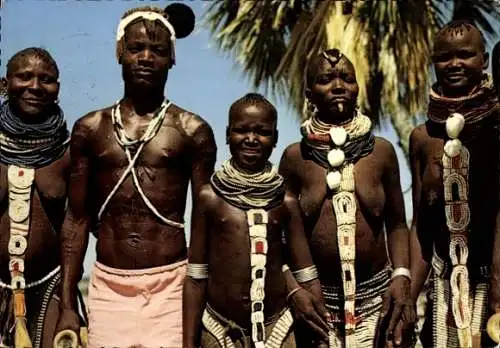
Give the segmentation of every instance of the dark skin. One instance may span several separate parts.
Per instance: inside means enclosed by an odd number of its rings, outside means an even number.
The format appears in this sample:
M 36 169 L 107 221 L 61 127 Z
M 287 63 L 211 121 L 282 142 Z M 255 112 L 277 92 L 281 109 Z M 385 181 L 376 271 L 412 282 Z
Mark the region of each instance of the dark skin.
M 451 97 L 465 96 L 470 94 L 480 83 L 483 72 L 488 66 L 488 53 L 485 52 L 484 45 L 479 30 L 470 28 L 470 30 L 465 30 L 460 33 L 455 33 L 449 32 L 439 36 L 434 45 L 435 49 L 432 57 L 437 81 L 439 82 L 444 96 Z
M 500 97 L 500 42 L 497 42 L 494 47 L 492 51 L 492 75 L 494 83 L 495 88 L 498 96 L 499 95 Z
M 398 163 L 394 149 L 388 141 L 377 137 L 372 153 L 355 163 L 355 176 L 357 204 L 356 259 L 356 277 L 357 283 L 365 281 L 384 268 L 388 261 L 386 254 L 383 230 L 384 223 L 387 231 L 389 252 L 394 267 L 409 267 L 408 232 L 405 219 L 404 204 L 400 183 Z M 300 149 L 300 143 L 294 143 L 286 149 L 280 162 L 280 171 L 287 180 L 290 190 L 300 198 L 300 203 L 313 260 L 317 266 L 322 284 L 342 287 L 341 272 L 336 234 L 336 220 L 326 182 L 326 169 L 311 160 L 305 159 Z M 308 80 L 307 97 L 318 109 L 318 117 L 324 122 L 331 124 L 341 124 L 353 118 L 358 90 L 354 68 L 351 62 L 345 56 L 334 66 L 326 59 L 320 56 L 313 61 Z M 402 342 L 404 332 L 409 331 L 414 318 L 414 309 L 409 297 L 410 283 L 408 279 L 400 276 L 394 279 L 385 297 L 382 316 L 386 323 L 384 334 L 394 332 L 394 339 L 386 342 L 388 346 L 397 345 Z M 404 320 L 399 321 L 402 314 Z
M 412 296 L 415 302 L 428 275 L 434 244 L 437 254 L 444 260 L 449 260 L 449 243 L 450 233 L 446 225 L 444 210 L 444 198 L 442 157 L 446 134 L 435 133 L 428 122 L 417 127 L 411 134 L 410 141 L 414 215 L 411 232 L 412 246 L 412 272 L 414 276 L 412 287 Z M 468 263 L 470 280 L 475 278 L 478 266 L 491 264 L 492 250 L 486 246 L 492 244 L 495 227 L 495 217 L 498 207 L 490 202 L 497 202 L 498 182 L 497 162 L 498 158 L 498 133 L 494 133 L 492 125 L 498 121 L 498 115 L 494 114 L 475 127 L 474 133 L 482 135 L 474 138 L 460 138 L 470 151 L 469 176 L 469 205 L 471 216 L 469 227 L 469 249 Z M 435 44 L 434 62 L 438 84 L 444 96 L 456 97 L 466 96 L 476 89 L 488 64 L 488 56 L 484 51 L 484 45 L 477 29 L 457 35 L 441 35 Z
M 244 211 L 231 205 L 215 193 L 210 185 L 206 185 L 200 192 L 198 210 L 193 212 L 190 254 L 190 263 L 209 263 L 210 275 L 209 280 L 195 280 L 187 277 L 184 288 L 184 347 L 198 347 L 201 327 L 201 317 L 205 303 L 209 303 L 214 310 L 244 328 L 251 329 L 250 317 L 251 309 L 250 292 L 251 278 L 249 234 L 246 215 Z M 294 270 L 312 265 L 312 259 L 308 249 L 304 247 L 307 243 L 302 227 L 302 221 L 298 202 L 292 194 L 286 194 L 282 204 L 270 210 L 267 231 L 268 250 L 267 254 L 264 307 L 265 318 L 269 318 L 279 313 L 286 305 L 287 293 L 298 285 L 293 280 L 290 272 L 282 273 L 282 265 L 286 262 L 282 247 L 281 235 L 283 228 L 287 234 L 289 259 L 290 268 Z M 277 140 L 275 116 L 258 105 L 248 105 L 235 114 L 231 116 L 227 139 L 235 165 L 246 170 L 256 172 L 261 171 L 268 159 Z M 316 296 L 311 299 L 307 292 L 302 290 L 295 293 L 292 297 L 293 304 L 302 319 L 326 337 L 326 324 L 321 316 L 325 311 L 320 299 L 322 299 L 320 283 L 317 279 L 301 285 Z
M 65 213 L 65 206 L 70 160 L 68 151 L 63 157 L 42 168 L 36 170 L 31 205 L 30 231 L 28 239 L 28 246 L 25 258 L 25 278 L 27 283 L 39 280 L 59 265 L 60 259 L 59 247 L 60 239 L 60 229 Z M 10 105 L 15 115 L 27 123 L 34 123 L 41 122 L 50 114 L 50 110 L 58 96 L 59 85 L 57 72 L 52 65 L 33 55 L 17 58 L 7 74 L 7 78 L 2 82 L 6 85 Z M 10 273 L 7 266 L 9 261 L 8 245 L 10 233 L 10 221 L 8 211 L 8 194 L 7 165 L 0 164 L 0 264 L 5 266 L 0 268 L 0 279 L 10 284 Z M 58 317 L 58 299 L 54 298 L 49 304 L 43 337 L 42 346 L 51 346 Z M 28 289 L 27 296 L 31 293 Z
M 96 219 L 98 210 L 129 163 L 123 150 L 115 140 L 111 116 L 112 107 L 87 114 L 77 121 L 74 127 L 71 146 L 72 162 L 68 213 L 63 226 L 63 249 L 62 254 L 64 292 L 62 298 L 62 316 L 58 330 L 70 329 L 77 330 L 75 292 L 76 285 L 80 277 L 78 271 L 82 264 L 87 246 L 91 222 Z M 142 189 L 151 202 L 165 218 L 178 222 L 183 222 L 188 185 L 191 181 L 192 197 L 196 197 L 202 185 L 208 182 L 215 163 L 216 147 L 212 130 L 202 118 L 172 104 L 158 133 L 145 147 L 135 166 Z M 170 264 L 183 260 L 187 257 L 187 249 L 183 230 L 160 222 L 146 206 L 129 176 L 124 182 L 104 212 L 98 232 L 97 260 L 111 267 L 125 269 L 141 269 Z M 153 37 L 148 36 L 143 24 L 140 22 L 127 27 L 125 35 L 126 48 L 121 60 L 125 89 L 125 94 L 121 104 L 121 112 L 125 130 L 132 138 L 140 138 L 154 114 L 164 100 L 163 92 L 171 62 L 169 32 L 161 26 Z

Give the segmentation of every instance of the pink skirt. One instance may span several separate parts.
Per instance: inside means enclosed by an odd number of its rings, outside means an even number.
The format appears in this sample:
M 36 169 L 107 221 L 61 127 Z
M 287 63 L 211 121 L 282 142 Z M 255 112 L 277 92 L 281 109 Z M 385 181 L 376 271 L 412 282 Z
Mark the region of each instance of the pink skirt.
M 186 260 L 169 265 L 147 269 L 133 270 L 125 270 L 112 268 L 96 262 L 93 271 L 88 294 L 88 315 L 89 323 L 88 348 L 99 347 L 147 347 L 178 348 L 182 347 L 182 293 L 187 264 Z

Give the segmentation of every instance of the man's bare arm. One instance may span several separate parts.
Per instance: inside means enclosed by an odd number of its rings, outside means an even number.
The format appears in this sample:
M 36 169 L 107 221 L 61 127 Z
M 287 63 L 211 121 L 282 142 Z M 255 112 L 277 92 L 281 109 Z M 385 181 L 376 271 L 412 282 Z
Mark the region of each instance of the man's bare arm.
M 212 194 L 211 188 L 207 185 L 200 190 L 196 205 L 194 206 L 191 221 L 191 237 L 189 255 L 189 271 L 184 283 L 183 296 L 183 347 L 190 348 L 198 347 L 200 336 L 201 320 L 206 301 L 205 297 L 206 291 L 208 272 L 208 268 L 207 219 L 208 215 L 207 204 Z
M 88 128 L 80 120 L 75 125 L 73 129 L 70 147 L 71 161 L 68 200 L 68 208 L 61 232 L 61 250 L 62 278 L 63 289 L 61 305 L 63 309 L 77 311 L 77 306 L 76 297 L 77 285 L 81 277 L 84 258 L 88 244 L 90 221 L 87 206 L 88 185 L 89 177 L 88 132 Z

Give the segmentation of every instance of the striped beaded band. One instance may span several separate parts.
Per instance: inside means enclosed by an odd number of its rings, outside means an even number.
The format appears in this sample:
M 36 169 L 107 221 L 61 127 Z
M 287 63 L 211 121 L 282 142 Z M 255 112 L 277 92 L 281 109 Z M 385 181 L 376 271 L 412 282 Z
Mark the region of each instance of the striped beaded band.
M 26 327 L 26 310 L 25 293 L 26 281 L 24 276 L 25 266 L 24 260 L 28 245 L 28 239 L 30 224 L 31 194 L 32 185 L 35 177 L 35 170 L 31 168 L 24 168 L 9 164 L 7 174 L 8 178 L 9 200 L 9 207 L 8 211 L 10 220 L 10 237 L 8 245 L 8 251 L 10 256 L 9 265 L 9 269 L 11 276 L 11 283 L 10 288 L 13 292 L 14 304 L 13 302 L 14 315 L 16 319 L 15 332 L 15 337 L 30 340 L 28 331 Z M 20 344 L 31 344 L 31 341 L 21 343 L 16 340 L 16 347 Z
M 186 275 L 191 278 L 197 280 L 208 279 L 208 264 L 200 264 L 188 263 L 187 267 L 187 271 Z
M 312 265 L 313 266 L 306 267 L 292 272 L 297 281 L 297 282 L 302 283 L 308 282 L 310 281 L 318 278 L 318 272 L 316 266 Z
M 462 144 L 458 138 L 465 125 L 465 119 L 463 115 L 454 112 L 446 121 L 446 132 L 450 139 L 444 144 L 444 153 L 442 158 L 443 166 L 443 179 L 446 223 L 451 234 L 450 239 L 449 253 L 452 265 L 452 271 L 450 276 L 451 298 L 451 308 L 458 333 L 460 346 L 463 348 L 472 347 L 471 310 L 469 306 L 469 276 L 467 267 L 468 249 L 468 242 L 467 231 L 470 220 L 470 212 L 468 202 L 468 191 L 469 151 Z
M 314 116 L 303 123 L 301 129 L 303 140 L 312 150 L 313 157 L 319 164 L 324 166 L 325 158 L 328 169 L 326 182 L 332 193 L 332 204 L 337 222 L 337 238 L 341 263 L 344 299 L 345 347 L 356 347 L 355 331 L 356 327 L 355 308 L 356 279 L 355 274 L 355 247 L 356 225 L 356 206 L 354 172 L 354 162 L 358 159 L 371 153 L 374 145 L 374 139 L 371 133 L 371 120 L 358 111 L 350 123 L 339 126 L 333 126 L 322 122 Z M 334 335 L 334 328 L 330 326 L 330 336 Z M 325 136 L 329 136 L 331 140 L 327 142 Z M 345 151 L 350 151 L 348 159 Z M 334 340 L 330 340 L 333 345 Z
M 252 338 L 255 348 L 264 348 L 266 339 L 265 333 L 264 316 L 265 280 L 268 244 L 267 243 L 267 233 L 268 213 L 262 209 L 251 209 L 246 212 L 249 231 L 251 250 L 250 258 L 251 264 L 251 277 L 252 281 L 250 290 L 251 310 Z

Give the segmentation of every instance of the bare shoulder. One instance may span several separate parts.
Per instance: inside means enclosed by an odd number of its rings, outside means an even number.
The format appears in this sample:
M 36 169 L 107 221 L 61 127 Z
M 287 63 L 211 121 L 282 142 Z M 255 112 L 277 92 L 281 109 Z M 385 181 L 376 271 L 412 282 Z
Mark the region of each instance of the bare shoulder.
M 420 148 L 423 143 L 429 138 L 429 136 L 426 125 L 425 123 L 414 128 L 410 135 L 410 147 L 414 149 L 416 149 Z
M 298 209 L 299 207 L 299 203 L 298 199 L 296 195 L 289 191 L 286 191 L 285 196 L 284 194 L 283 204 L 289 212 L 293 211 L 294 209 Z
M 75 123 L 73 127 L 73 133 L 84 133 L 88 136 L 90 136 L 98 131 L 103 121 L 108 120 L 111 116 L 112 105 L 105 108 L 93 111 L 90 112 L 79 118 Z
M 199 115 L 184 109 L 174 104 L 172 104 L 168 111 L 178 122 L 178 124 L 186 135 L 191 137 L 200 132 L 213 132 L 208 122 Z
M 296 142 L 291 144 L 286 147 L 283 153 L 283 158 L 294 160 L 301 158 L 300 142 Z
M 396 156 L 395 151 L 395 149 L 392 143 L 388 140 L 382 137 L 376 136 L 375 135 L 375 139 L 374 152 L 378 154 L 378 156 L 387 156 L 392 157 Z
M 295 165 L 301 160 L 301 155 L 300 142 L 296 142 L 296 143 L 291 144 L 286 147 L 282 155 L 279 166 L 282 167 L 286 167 L 290 169 Z
M 200 205 L 203 209 L 204 210 L 213 208 L 219 198 L 215 192 L 210 184 L 206 184 L 201 187 L 201 188 L 198 194 L 198 199 L 196 203 Z

